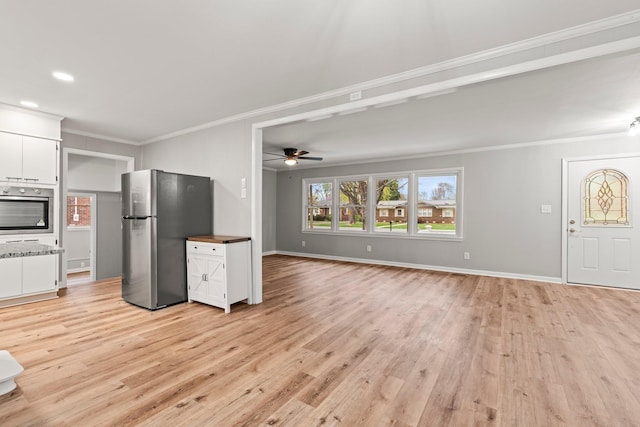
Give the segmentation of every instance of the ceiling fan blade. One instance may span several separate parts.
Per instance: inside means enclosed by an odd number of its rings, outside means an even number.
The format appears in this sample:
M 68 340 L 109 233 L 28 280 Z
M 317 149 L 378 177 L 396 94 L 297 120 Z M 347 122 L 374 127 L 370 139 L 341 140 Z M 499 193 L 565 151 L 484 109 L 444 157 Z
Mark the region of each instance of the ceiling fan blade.
M 273 153 L 267 152 L 263 152 L 263 154 L 273 155 L 274 156 L 278 156 L 280 158 L 286 158 L 286 156 L 280 153 Z
M 269 159 L 263 159 L 263 162 L 272 161 L 279 160 L 277 161 L 282 161 L 282 158 L 273 158 Z
M 321 157 L 311 157 L 301 156 L 297 158 L 300 159 L 307 160 L 311 160 L 320 161 L 324 159 Z
M 301 150 L 296 152 L 292 155 L 296 157 L 302 156 L 306 154 L 309 154 L 309 152 L 304 150 Z

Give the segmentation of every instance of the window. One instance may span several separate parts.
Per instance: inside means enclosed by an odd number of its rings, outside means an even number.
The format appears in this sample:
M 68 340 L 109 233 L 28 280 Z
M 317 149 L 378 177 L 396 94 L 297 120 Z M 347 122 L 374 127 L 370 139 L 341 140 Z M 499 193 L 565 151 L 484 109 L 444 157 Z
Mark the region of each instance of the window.
M 429 224 L 417 218 L 417 232 L 426 234 L 457 235 L 456 224 L 456 217 L 458 177 L 458 173 L 432 174 L 425 173 L 417 175 L 417 192 L 418 204 L 427 205 L 432 205 L 432 213 L 436 213 L 435 221 Z M 439 219 L 437 213 L 440 213 Z
M 376 207 L 379 213 L 374 230 L 378 232 L 390 233 L 390 232 L 406 234 L 408 231 L 403 206 L 406 206 L 408 199 L 408 177 L 379 177 L 375 179 L 376 199 Z M 393 212 L 393 216 L 389 215 Z
M 350 231 L 365 231 L 367 228 L 367 202 L 368 180 L 364 179 L 358 180 L 350 180 L 340 181 L 339 186 L 340 191 L 339 198 L 340 208 L 339 229 Z
M 419 208 L 418 209 L 418 216 L 421 217 L 431 217 L 433 216 L 433 212 L 432 208 L 429 208 L 421 207 Z
M 585 178 L 584 185 L 584 216 L 583 223 L 586 225 L 598 225 L 602 226 L 611 225 L 629 225 L 628 212 L 628 203 L 629 199 L 628 190 L 628 179 L 621 171 L 606 169 L 594 171 Z
M 392 175 L 377 175 L 317 178 L 303 180 L 304 196 L 302 232 L 327 232 L 339 234 L 383 234 L 416 238 L 462 239 L 461 205 L 463 168 L 451 168 L 447 169 L 414 172 L 410 171 Z
M 305 229 L 310 230 L 331 230 L 331 220 L 332 192 L 333 185 L 332 182 L 317 182 L 315 183 L 309 183 L 306 189 L 306 218 Z
M 67 227 L 91 227 L 91 201 L 90 197 L 74 196 L 67 196 Z

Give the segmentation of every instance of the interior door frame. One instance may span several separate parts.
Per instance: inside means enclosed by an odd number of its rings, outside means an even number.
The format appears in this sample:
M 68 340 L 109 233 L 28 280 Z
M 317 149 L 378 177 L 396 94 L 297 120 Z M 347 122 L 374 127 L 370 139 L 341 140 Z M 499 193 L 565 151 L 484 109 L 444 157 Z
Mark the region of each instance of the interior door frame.
M 568 168 L 570 162 L 595 160 L 618 159 L 622 159 L 636 157 L 640 157 L 640 152 L 632 153 L 614 153 L 604 155 L 562 158 L 562 198 L 561 233 L 562 241 L 561 258 L 562 274 L 561 279 L 563 284 L 573 284 L 568 282 L 568 211 L 569 193 L 568 195 L 569 183 Z
M 130 156 L 118 155 L 103 152 L 91 151 L 81 149 L 62 147 L 62 182 L 60 186 L 60 195 L 58 199 L 60 203 L 61 217 L 58 223 L 60 230 L 58 239 L 62 239 L 63 246 L 66 238 L 66 223 L 67 207 L 66 203 L 68 192 L 68 174 L 69 154 L 74 154 L 88 157 L 105 158 L 115 160 L 124 161 L 127 166 L 127 173 L 135 170 L 135 158 Z M 64 251 L 59 258 L 59 288 L 66 288 L 67 280 L 67 255 Z M 92 257 L 93 266 L 92 271 L 93 275 L 97 270 L 96 248 L 93 248 Z M 97 234 L 94 240 L 97 247 Z M 94 192 L 90 188 L 87 192 Z M 96 215 L 92 215 L 92 222 L 95 216 Z M 97 222 L 95 226 L 97 231 Z

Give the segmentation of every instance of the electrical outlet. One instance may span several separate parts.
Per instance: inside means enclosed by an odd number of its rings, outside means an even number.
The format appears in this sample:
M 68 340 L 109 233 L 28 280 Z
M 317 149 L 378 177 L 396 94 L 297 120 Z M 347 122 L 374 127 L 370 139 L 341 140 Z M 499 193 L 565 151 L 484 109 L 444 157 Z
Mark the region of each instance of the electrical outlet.
M 551 205 L 547 205 L 543 204 L 542 206 L 541 204 L 541 213 L 546 214 L 548 214 L 552 213 L 552 207 Z
M 358 91 L 349 94 L 349 101 L 354 101 L 358 100 L 362 98 L 362 91 Z
M 464 252 L 463 256 L 464 260 L 469 260 L 470 258 L 470 253 L 468 252 Z
M 372 246 L 371 245 L 367 245 L 366 247 L 366 251 L 369 252 L 373 251 L 372 250 Z
M 306 241 L 303 240 L 301 243 L 302 247 L 306 247 Z

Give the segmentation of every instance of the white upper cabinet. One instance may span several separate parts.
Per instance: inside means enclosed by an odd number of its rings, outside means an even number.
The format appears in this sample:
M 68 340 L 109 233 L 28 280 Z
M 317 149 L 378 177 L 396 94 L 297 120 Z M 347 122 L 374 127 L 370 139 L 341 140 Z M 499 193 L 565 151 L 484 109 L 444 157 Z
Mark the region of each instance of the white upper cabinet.
M 0 180 L 3 181 L 22 177 L 22 136 L 20 135 L 5 133 L 0 133 L 0 161 Z
M 7 181 L 56 185 L 58 156 L 57 149 L 57 142 L 52 140 L 0 132 L 0 151 L 2 155 L 0 159 L 0 181 Z
M 23 136 L 22 141 L 22 150 L 23 154 L 22 163 L 22 171 L 23 179 L 28 180 L 33 180 L 38 183 L 56 184 L 57 146 L 58 142 L 39 138 Z

